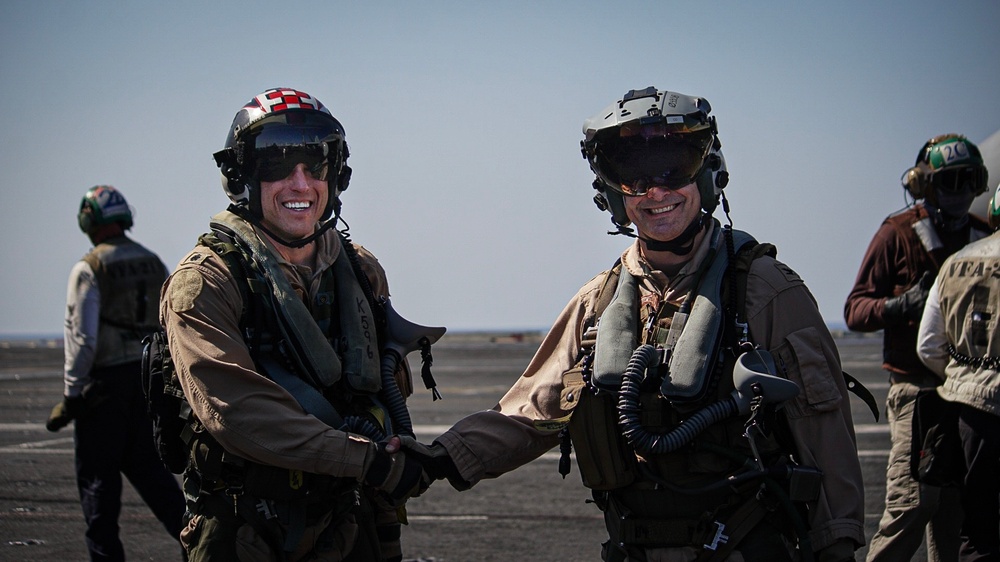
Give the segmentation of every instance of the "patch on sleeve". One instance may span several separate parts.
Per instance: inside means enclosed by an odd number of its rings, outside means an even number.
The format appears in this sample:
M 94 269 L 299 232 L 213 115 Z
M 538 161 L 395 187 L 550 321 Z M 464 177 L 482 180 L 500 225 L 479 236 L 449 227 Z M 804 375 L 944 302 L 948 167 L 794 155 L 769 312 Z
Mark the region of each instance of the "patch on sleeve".
M 802 281 L 799 275 L 793 270 L 788 266 L 780 262 L 776 262 L 776 267 L 784 276 L 786 281 L 790 283 L 796 283 Z
M 172 311 L 179 313 L 185 312 L 193 308 L 195 300 L 199 295 L 203 287 L 203 278 L 198 272 L 191 270 L 184 269 L 177 272 L 172 276 L 167 297 L 169 300 L 169 305 Z
M 188 264 L 200 264 L 209 258 L 210 252 L 205 251 L 201 251 L 197 249 L 190 253 L 183 261 L 183 263 Z

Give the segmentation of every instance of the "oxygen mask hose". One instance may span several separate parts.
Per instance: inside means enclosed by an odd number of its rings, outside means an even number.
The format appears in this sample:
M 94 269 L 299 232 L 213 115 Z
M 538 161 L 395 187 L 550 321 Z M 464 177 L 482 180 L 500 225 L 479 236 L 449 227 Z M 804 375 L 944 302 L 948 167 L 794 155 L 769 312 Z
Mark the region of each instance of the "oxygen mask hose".
M 640 386 L 647 368 L 654 365 L 660 353 L 653 345 L 645 344 L 635 350 L 623 375 L 618 403 L 619 423 L 623 435 L 632 447 L 641 452 L 649 454 L 662 454 L 672 452 L 687 444 L 699 434 L 713 424 L 741 413 L 750 413 L 750 402 L 756 398 L 760 404 L 781 403 L 798 395 L 799 389 L 796 383 L 770 374 L 773 362 L 766 351 L 756 350 L 741 355 L 737 360 L 734 370 L 734 385 L 736 389 L 728 396 L 700 410 L 667 433 L 655 433 L 643 427 L 640 420 Z
M 386 314 L 386 323 L 387 341 L 382 359 L 380 376 L 382 389 L 380 395 L 391 418 L 397 429 L 396 433 L 414 436 L 411 420 L 405 402 L 395 378 L 395 373 L 399 364 L 410 352 L 420 349 L 425 358 L 425 364 L 429 369 L 426 358 L 430 356 L 430 346 L 445 333 L 446 328 L 421 326 L 404 319 L 393 309 L 388 298 L 384 298 L 383 302 Z
M 636 450 L 649 454 L 662 454 L 677 450 L 711 425 L 738 413 L 739 408 L 732 396 L 707 406 L 686 420 L 681 425 L 666 433 L 655 433 L 644 428 L 640 420 L 640 386 L 646 369 L 654 362 L 658 355 L 657 348 L 646 343 L 635 350 L 623 375 L 618 405 L 619 413 L 619 424 L 626 439 Z

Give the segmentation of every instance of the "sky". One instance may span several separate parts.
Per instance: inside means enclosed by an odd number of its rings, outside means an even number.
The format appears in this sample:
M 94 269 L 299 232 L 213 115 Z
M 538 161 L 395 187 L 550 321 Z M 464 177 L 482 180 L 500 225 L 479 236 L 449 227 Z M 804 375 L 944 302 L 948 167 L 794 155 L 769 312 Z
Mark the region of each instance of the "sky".
M 61 334 L 69 269 L 91 247 L 75 221 L 81 197 L 94 184 L 117 186 L 135 210 L 133 238 L 155 250 L 171 270 L 208 227 L 208 218 L 228 205 L 211 154 L 221 148 L 235 112 L 257 93 L 272 87 L 293 87 L 319 98 L 345 126 L 354 175 L 342 199 L 351 238 L 376 254 L 388 275 L 394 308 L 410 321 L 457 330 L 546 330 L 578 288 L 612 264 L 631 240 L 607 234 L 611 218 L 593 205 L 592 175 L 579 150 L 582 123 L 631 90 L 651 86 L 706 98 L 712 105 L 731 178 L 727 191 L 734 226 L 778 247 L 778 257 L 803 277 L 829 325 L 843 325 L 843 304 L 870 239 L 885 216 L 909 204 L 898 181 L 928 137 L 951 131 L 996 148 L 1000 126 L 1000 4 L 994 0 L 801 2 L 549 1 L 321 1 L 272 2 L 0 0 L 0 77 L 7 101 L 0 125 L 0 233 L 6 242 L 0 250 L 0 335 Z M 1000 179 L 995 165 L 989 184 Z

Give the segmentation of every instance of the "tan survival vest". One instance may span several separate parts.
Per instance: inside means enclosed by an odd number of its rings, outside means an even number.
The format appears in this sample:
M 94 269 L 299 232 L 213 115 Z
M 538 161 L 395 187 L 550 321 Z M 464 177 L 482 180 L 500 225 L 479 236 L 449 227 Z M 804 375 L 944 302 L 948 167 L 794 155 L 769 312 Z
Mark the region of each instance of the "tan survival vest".
M 702 332 L 702 341 L 684 340 L 677 346 L 673 364 L 685 366 L 699 365 L 701 370 L 680 390 L 684 395 L 672 403 L 660 395 L 660 388 L 650 389 L 641 395 L 643 426 L 657 433 L 669 431 L 698 409 L 730 393 L 733 388 L 730 376 L 738 350 L 733 350 L 747 334 L 743 317 L 747 274 L 753 260 L 764 255 L 774 256 L 777 252 L 772 244 L 760 244 L 747 234 L 735 231 L 735 265 L 728 267 L 728 253 L 724 247 L 708 259 L 699 287 L 713 287 L 699 292 L 715 304 L 722 316 L 711 321 L 714 328 L 708 333 L 700 325 L 710 315 L 691 312 L 684 332 L 693 333 Z M 626 487 L 642 479 L 637 464 L 640 458 L 622 436 L 618 421 L 616 392 L 604 386 L 595 388 L 595 329 L 588 329 L 582 344 L 581 356 L 576 366 L 564 375 L 563 408 L 575 410 L 568 426 L 584 485 L 595 490 L 611 490 Z M 685 450 L 654 459 L 643 459 L 658 467 L 662 477 L 682 483 L 687 479 L 697 481 L 713 478 L 732 467 L 732 458 L 720 459 L 718 452 Z M 663 343 L 669 336 L 671 321 L 680 306 L 664 302 L 653 312 L 640 306 L 638 322 L 632 329 L 636 334 L 633 348 L 625 351 L 628 355 L 641 343 Z M 750 453 L 743 434 L 743 419 L 733 419 L 714 425 L 703 433 L 699 441 Z M 594 326 L 610 304 L 622 273 L 621 262 L 609 270 L 599 291 L 592 317 L 585 319 L 585 328 Z M 701 358 L 682 358 L 683 353 L 700 354 Z M 777 450 L 771 443 L 767 451 Z
M 94 273 L 100 293 L 100 320 L 94 364 L 95 369 L 138 361 L 142 353 L 142 338 L 158 329 L 158 306 L 160 289 L 167 276 L 166 268 L 158 257 L 146 248 L 124 236 L 120 236 L 101 242 L 82 258 L 90 267 Z

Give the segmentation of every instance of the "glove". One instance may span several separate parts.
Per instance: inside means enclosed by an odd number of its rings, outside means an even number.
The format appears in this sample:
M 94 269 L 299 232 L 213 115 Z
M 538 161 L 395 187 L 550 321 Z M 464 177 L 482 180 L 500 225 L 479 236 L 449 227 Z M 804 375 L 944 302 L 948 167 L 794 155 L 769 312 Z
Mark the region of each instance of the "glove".
M 403 504 L 408 498 L 420 495 L 429 486 L 431 479 L 424 471 L 420 462 L 400 451 L 400 437 L 394 436 L 388 440 L 375 444 L 376 449 L 374 456 L 367 469 L 362 481 L 367 485 L 384 492 L 392 504 L 397 506 Z
M 855 545 L 853 540 L 842 538 L 820 550 L 817 557 L 817 562 L 854 562 Z
M 934 282 L 934 275 L 926 270 L 916 284 L 898 296 L 886 299 L 883 310 L 883 318 L 887 323 L 896 324 L 909 321 L 919 321 L 921 317 L 930 289 Z
M 64 397 L 62 401 L 52 408 L 51 412 L 45 426 L 48 431 L 53 432 L 57 432 L 86 411 L 86 404 L 85 399 L 82 395 L 74 397 Z
M 402 447 L 408 457 L 416 459 L 423 467 L 424 471 L 432 481 L 439 480 L 447 478 L 454 488 L 461 491 L 468 489 L 472 486 L 462 478 L 457 468 L 444 447 L 436 442 L 429 446 L 419 442 L 414 437 L 400 436 Z

